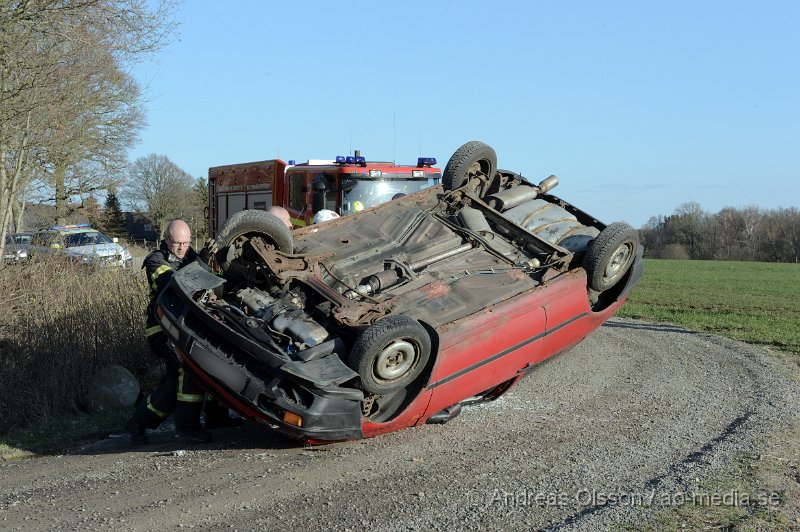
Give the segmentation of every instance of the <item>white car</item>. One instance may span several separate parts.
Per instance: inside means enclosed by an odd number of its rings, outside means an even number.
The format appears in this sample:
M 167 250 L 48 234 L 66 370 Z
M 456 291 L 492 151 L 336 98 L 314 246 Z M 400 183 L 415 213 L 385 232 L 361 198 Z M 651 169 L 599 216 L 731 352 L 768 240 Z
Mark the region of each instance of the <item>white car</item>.
M 28 258 L 28 249 L 31 243 L 32 233 L 13 233 L 6 235 L 5 239 L 4 262 L 8 264 L 15 264 L 25 262 Z
M 110 238 L 87 224 L 77 224 L 79 225 L 53 226 L 37 232 L 33 235 L 31 247 L 31 254 L 46 253 L 62 253 L 77 262 L 90 265 L 103 266 L 131 267 L 133 260 L 131 252 L 118 243 L 118 238 Z

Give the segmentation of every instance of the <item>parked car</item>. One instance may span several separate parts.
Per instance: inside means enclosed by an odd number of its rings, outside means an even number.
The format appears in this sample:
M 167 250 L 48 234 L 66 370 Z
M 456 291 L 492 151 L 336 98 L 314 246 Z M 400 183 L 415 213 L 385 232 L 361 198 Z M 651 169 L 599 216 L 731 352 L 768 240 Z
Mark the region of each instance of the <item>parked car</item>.
M 291 232 L 278 220 L 262 211 L 243 211 L 229 219 L 211 250 L 221 278 L 199 262 L 178 271 L 160 297 L 157 313 L 179 360 L 206 388 L 242 415 L 299 440 L 318 442 L 368 437 L 427 422 L 444 422 L 457 415 L 463 403 L 497 399 L 546 358 L 568 351 L 615 313 L 642 274 L 642 252 L 636 232 L 624 222 L 607 225 L 548 192 L 558 183 L 554 175 L 535 185 L 516 173 L 497 169 L 494 149 L 476 141 L 463 145 L 447 163 L 442 184 L 355 214 Z
M 5 263 L 10 264 L 21 263 L 27 261 L 29 257 L 28 252 L 31 244 L 32 233 L 25 232 L 7 234 L 5 239 L 4 258 Z
M 107 266 L 130 267 L 133 260 L 130 251 L 119 244 L 117 238 L 111 238 L 86 224 L 76 224 L 78 225 L 55 226 L 33 233 L 30 250 L 31 255 L 56 253 L 64 255 L 78 263 L 95 266 Z

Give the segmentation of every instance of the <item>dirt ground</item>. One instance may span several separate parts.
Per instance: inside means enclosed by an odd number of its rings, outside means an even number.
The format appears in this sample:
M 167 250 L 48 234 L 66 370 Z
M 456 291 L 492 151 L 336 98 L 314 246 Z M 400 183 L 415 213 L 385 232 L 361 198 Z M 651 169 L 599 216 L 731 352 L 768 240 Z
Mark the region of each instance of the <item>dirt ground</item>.
M 492 403 L 467 408 L 448 424 L 417 427 L 372 439 L 308 448 L 254 426 L 217 432 L 212 444 L 185 446 L 168 431 L 158 432 L 148 446 L 131 447 L 125 438 L 109 438 L 68 454 L 0 463 L 0 529 L 7 530 L 113 529 L 172 530 L 181 527 L 204 530 L 309 529 L 437 530 L 524 529 L 692 528 L 748 525 L 763 528 L 800 527 L 797 451 L 800 446 L 800 388 L 789 364 L 755 347 L 671 326 L 613 319 L 571 352 L 537 368 L 507 395 Z

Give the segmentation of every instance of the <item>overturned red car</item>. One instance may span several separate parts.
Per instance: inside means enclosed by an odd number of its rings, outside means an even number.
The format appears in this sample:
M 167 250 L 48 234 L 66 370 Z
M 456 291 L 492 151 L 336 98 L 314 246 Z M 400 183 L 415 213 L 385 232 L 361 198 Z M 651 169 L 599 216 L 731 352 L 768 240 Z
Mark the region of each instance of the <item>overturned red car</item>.
M 210 391 L 241 414 L 296 439 L 318 442 L 370 437 L 418 424 L 446 421 L 457 415 L 464 403 L 498 398 L 542 360 L 570 349 L 615 313 L 642 274 L 642 251 L 636 232 L 625 223 L 605 224 L 548 192 L 558 183 L 553 175 L 534 185 L 515 172 L 498 170 L 493 148 L 473 140 L 456 151 L 445 168 L 442 184 L 352 215 L 291 232 L 280 221 L 263 211 L 243 211 L 232 217 L 220 233 L 212 250 L 216 273 L 198 263 L 178 271 L 159 300 L 158 315 L 182 364 Z

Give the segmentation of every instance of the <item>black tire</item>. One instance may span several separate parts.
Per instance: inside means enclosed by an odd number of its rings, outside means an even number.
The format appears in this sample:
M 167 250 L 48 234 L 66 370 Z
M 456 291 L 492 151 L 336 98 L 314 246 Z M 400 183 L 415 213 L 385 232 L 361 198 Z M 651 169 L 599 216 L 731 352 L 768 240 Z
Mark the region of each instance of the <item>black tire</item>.
M 430 354 L 430 339 L 426 330 L 419 322 L 404 315 L 394 315 L 383 319 L 366 329 L 356 341 L 350 354 L 348 361 L 351 368 L 358 372 L 364 390 L 375 395 L 384 395 L 406 387 L 418 377 L 427 364 Z
M 493 148 L 480 141 L 470 141 L 461 146 L 450 158 L 445 168 L 442 179 L 443 188 L 447 191 L 453 190 L 463 186 L 474 176 L 480 173 L 486 176 L 490 182 L 494 177 L 497 167 L 497 157 Z
M 617 284 L 629 270 L 635 259 L 639 241 L 638 234 L 629 224 L 617 222 L 606 227 L 594 240 L 584 258 L 583 265 L 587 273 L 588 287 L 596 291 L 602 292 L 611 288 Z
M 264 211 L 258 210 L 244 210 L 235 214 L 228 219 L 216 239 L 217 247 L 221 249 L 228 246 L 241 236 L 256 235 L 260 236 L 273 245 L 277 250 L 291 254 L 293 250 L 293 238 L 291 232 L 280 219 Z

